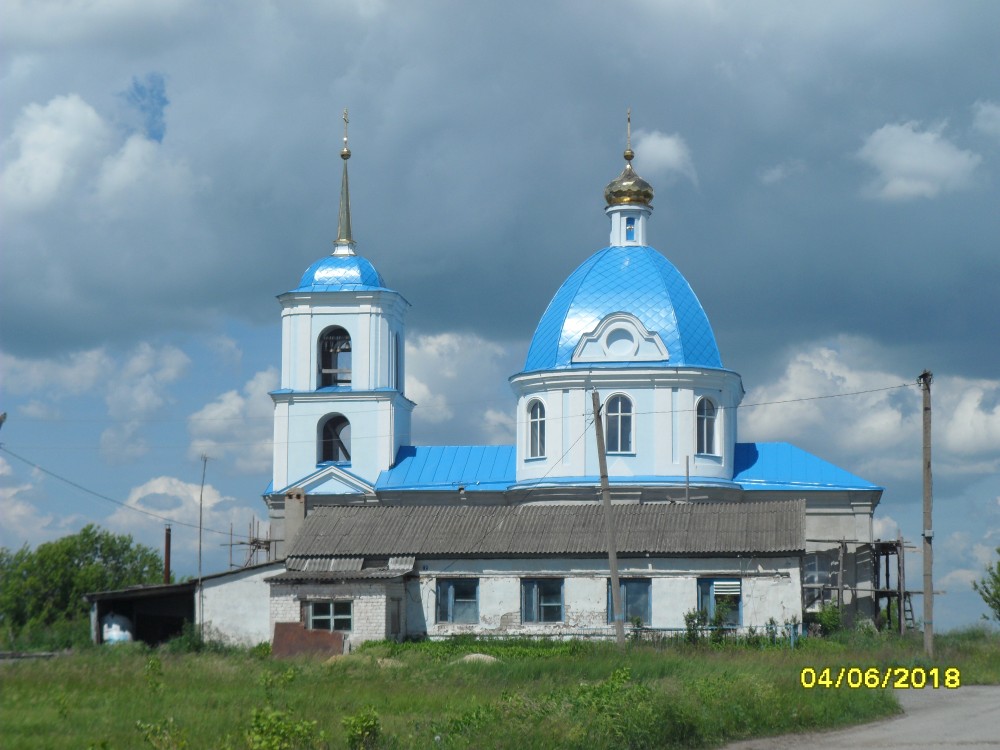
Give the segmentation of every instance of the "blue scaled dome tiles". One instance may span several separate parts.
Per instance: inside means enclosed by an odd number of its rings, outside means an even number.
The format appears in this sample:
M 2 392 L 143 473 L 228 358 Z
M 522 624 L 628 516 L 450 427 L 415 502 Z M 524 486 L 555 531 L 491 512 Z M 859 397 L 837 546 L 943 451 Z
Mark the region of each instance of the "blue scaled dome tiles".
M 384 280 L 371 263 L 360 255 L 332 255 L 323 258 L 312 264 L 305 272 L 296 291 L 360 291 L 386 288 Z
M 582 336 L 594 330 L 603 319 L 612 313 L 627 312 L 639 319 L 649 331 L 658 333 L 669 354 L 669 361 L 606 363 L 616 367 L 673 367 L 692 366 L 722 369 L 722 363 L 713 331 L 702 306 L 685 278 L 664 256 L 650 246 L 612 246 L 597 252 L 574 271 L 556 293 L 538 324 L 531 343 L 524 368 L 525 372 L 565 368 L 588 368 L 596 366 L 593 362 L 572 363 L 573 352 Z

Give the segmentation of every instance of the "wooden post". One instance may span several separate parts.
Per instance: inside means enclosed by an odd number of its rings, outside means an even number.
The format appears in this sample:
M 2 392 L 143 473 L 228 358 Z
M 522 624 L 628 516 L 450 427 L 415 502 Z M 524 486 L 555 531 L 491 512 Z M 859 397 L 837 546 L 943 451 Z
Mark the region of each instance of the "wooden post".
M 845 543 L 842 539 L 838 546 L 838 605 L 842 622 L 845 616 L 844 609 L 844 591 Z
M 926 369 L 918 378 L 923 394 L 923 586 L 924 608 L 924 645 L 927 656 L 933 658 L 933 593 L 932 574 L 933 556 L 932 541 L 933 537 L 932 518 L 931 426 L 931 384 L 934 376 Z
M 605 526 L 611 582 L 611 590 L 616 639 L 619 646 L 624 648 L 625 638 L 617 559 L 616 544 L 610 495 L 603 424 L 600 409 L 600 398 L 596 388 L 592 393 L 592 399 L 597 445 Z
M 904 613 L 905 605 L 905 597 L 906 593 L 905 584 L 904 538 L 900 532 L 898 539 L 897 570 L 898 623 L 899 631 L 900 635 L 904 635 L 906 626 Z

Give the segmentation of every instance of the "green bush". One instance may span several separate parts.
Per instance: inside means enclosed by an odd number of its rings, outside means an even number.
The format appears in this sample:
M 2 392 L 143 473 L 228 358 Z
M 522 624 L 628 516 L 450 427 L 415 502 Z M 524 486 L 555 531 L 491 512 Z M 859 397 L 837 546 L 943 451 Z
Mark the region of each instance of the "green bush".
M 823 635 L 831 635 L 841 630 L 842 626 L 842 615 L 840 607 L 836 605 L 826 604 L 817 615 L 817 621 L 821 628 Z
M 378 747 L 382 731 L 380 719 L 373 706 L 368 706 L 357 713 L 342 719 L 342 724 L 345 730 L 348 747 L 352 750 L 373 750 Z

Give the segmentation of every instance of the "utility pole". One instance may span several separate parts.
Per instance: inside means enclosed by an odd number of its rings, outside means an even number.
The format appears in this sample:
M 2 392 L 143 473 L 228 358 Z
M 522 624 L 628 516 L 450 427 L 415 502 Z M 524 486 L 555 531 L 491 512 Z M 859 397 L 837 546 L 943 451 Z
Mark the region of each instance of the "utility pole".
M 201 457 L 203 467 L 199 497 L 199 527 L 198 560 L 198 575 L 199 611 L 198 615 L 199 629 L 199 634 L 201 634 L 204 623 L 204 618 L 203 607 L 204 603 L 203 588 L 202 556 L 203 534 L 203 497 L 208 456 L 204 453 Z
M 617 642 L 620 648 L 625 646 L 625 637 L 617 559 L 616 544 L 609 485 L 603 424 L 600 412 L 600 398 L 596 388 L 592 393 L 592 400 L 599 462 L 602 497 L 611 583 L 612 608 Z
M 928 657 L 933 657 L 933 597 L 932 566 L 933 560 L 932 541 L 933 537 L 932 516 L 932 501 L 931 436 L 931 385 L 934 375 L 928 370 L 924 370 L 917 379 L 923 393 L 923 587 L 924 609 L 924 648 Z

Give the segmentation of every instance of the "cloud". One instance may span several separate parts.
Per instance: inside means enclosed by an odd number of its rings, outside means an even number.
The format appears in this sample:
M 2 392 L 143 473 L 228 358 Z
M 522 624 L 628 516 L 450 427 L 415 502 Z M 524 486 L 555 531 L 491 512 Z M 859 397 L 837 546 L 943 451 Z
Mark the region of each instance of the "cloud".
M 878 515 L 873 518 L 873 535 L 875 539 L 896 539 L 900 531 L 900 526 L 891 516 L 885 515 Z
M 274 368 L 269 368 L 254 375 L 242 388 L 242 393 L 232 390 L 222 394 L 188 418 L 188 429 L 191 439 L 188 456 L 194 458 L 205 454 L 213 459 L 232 459 L 237 470 L 248 472 L 266 472 L 271 468 L 273 432 L 273 405 L 268 393 L 278 387 L 278 371 Z
M 681 174 L 697 186 L 698 178 L 690 150 L 682 137 L 677 134 L 666 134 L 659 131 L 648 131 L 638 130 L 635 136 L 636 170 L 651 176 L 658 174 L 669 176 L 673 174 Z
M 982 572 L 966 568 L 959 568 L 950 571 L 935 581 L 935 588 L 964 590 L 971 589 L 972 582 L 976 580 L 981 576 Z M 948 593 L 955 593 L 953 590 Z
M 973 127 L 977 130 L 993 137 L 1000 138 L 1000 104 L 989 101 L 980 100 L 973 105 L 974 118 L 973 123 Z
M 106 519 L 106 526 L 120 532 L 146 534 L 162 527 L 165 519 L 171 522 L 189 525 L 179 533 L 174 533 L 174 543 L 179 549 L 192 553 L 198 549 L 197 527 L 201 514 L 203 527 L 206 531 L 204 546 L 216 548 L 220 536 L 227 536 L 230 524 L 240 531 L 254 514 L 253 509 L 237 506 L 234 498 L 225 496 L 211 484 L 205 484 L 203 492 L 199 483 L 189 483 L 170 476 L 160 476 L 149 480 L 130 491 L 124 507 L 120 507 Z M 203 498 L 203 511 L 199 508 Z
M 878 172 L 878 177 L 866 188 L 869 194 L 882 200 L 902 201 L 920 198 L 932 198 L 941 193 L 968 189 L 972 184 L 975 171 L 983 158 L 971 151 L 960 149 L 942 136 L 941 129 L 920 131 L 918 122 L 911 121 L 906 123 L 886 125 L 875 131 L 867 137 L 857 156 Z
M 145 454 L 149 449 L 142 430 L 145 422 L 169 402 L 171 397 L 166 387 L 182 377 L 190 364 L 188 356 L 178 348 L 169 345 L 157 348 L 147 343 L 141 343 L 118 369 L 108 373 L 108 387 L 105 399 L 109 417 L 117 422 L 102 432 L 100 439 L 101 454 L 107 459 L 116 463 Z
M 25 212 L 42 210 L 82 174 L 92 170 L 109 143 L 109 129 L 95 110 L 76 94 L 54 97 L 46 104 L 28 104 L 16 120 L 12 134 L 3 145 L 3 151 L 16 154 L 0 173 L 3 201 L 8 210 Z
M 473 334 L 450 332 L 441 334 L 409 336 L 406 343 L 406 394 L 418 404 L 413 416 L 415 443 L 493 443 L 512 438 L 512 417 L 509 422 L 503 415 L 513 413 L 514 400 L 506 383 L 507 377 L 517 369 L 511 348 Z
M 805 171 L 805 166 L 804 162 L 798 159 L 792 159 L 780 163 L 764 170 L 760 174 L 759 179 L 762 184 L 768 186 L 780 183 L 790 177 Z
M 780 375 L 749 390 L 739 414 L 741 439 L 790 441 L 856 473 L 879 482 L 919 476 L 922 433 L 921 396 L 911 377 L 872 364 L 873 342 L 857 337 L 840 336 L 836 339 L 804 345 L 790 355 Z M 933 388 L 936 476 L 990 476 L 1000 470 L 1000 380 L 974 380 L 952 376 L 937 376 Z M 857 394 L 832 398 L 835 394 Z
M 104 347 L 71 353 L 61 357 L 43 358 L 21 358 L 0 352 L 0 369 L 4 374 L 4 387 L 13 393 L 20 394 L 44 392 L 47 397 L 58 399 L 68 394 L 77 395 L 90 391 L 106 379 L 113 369 L 113 361 Z

